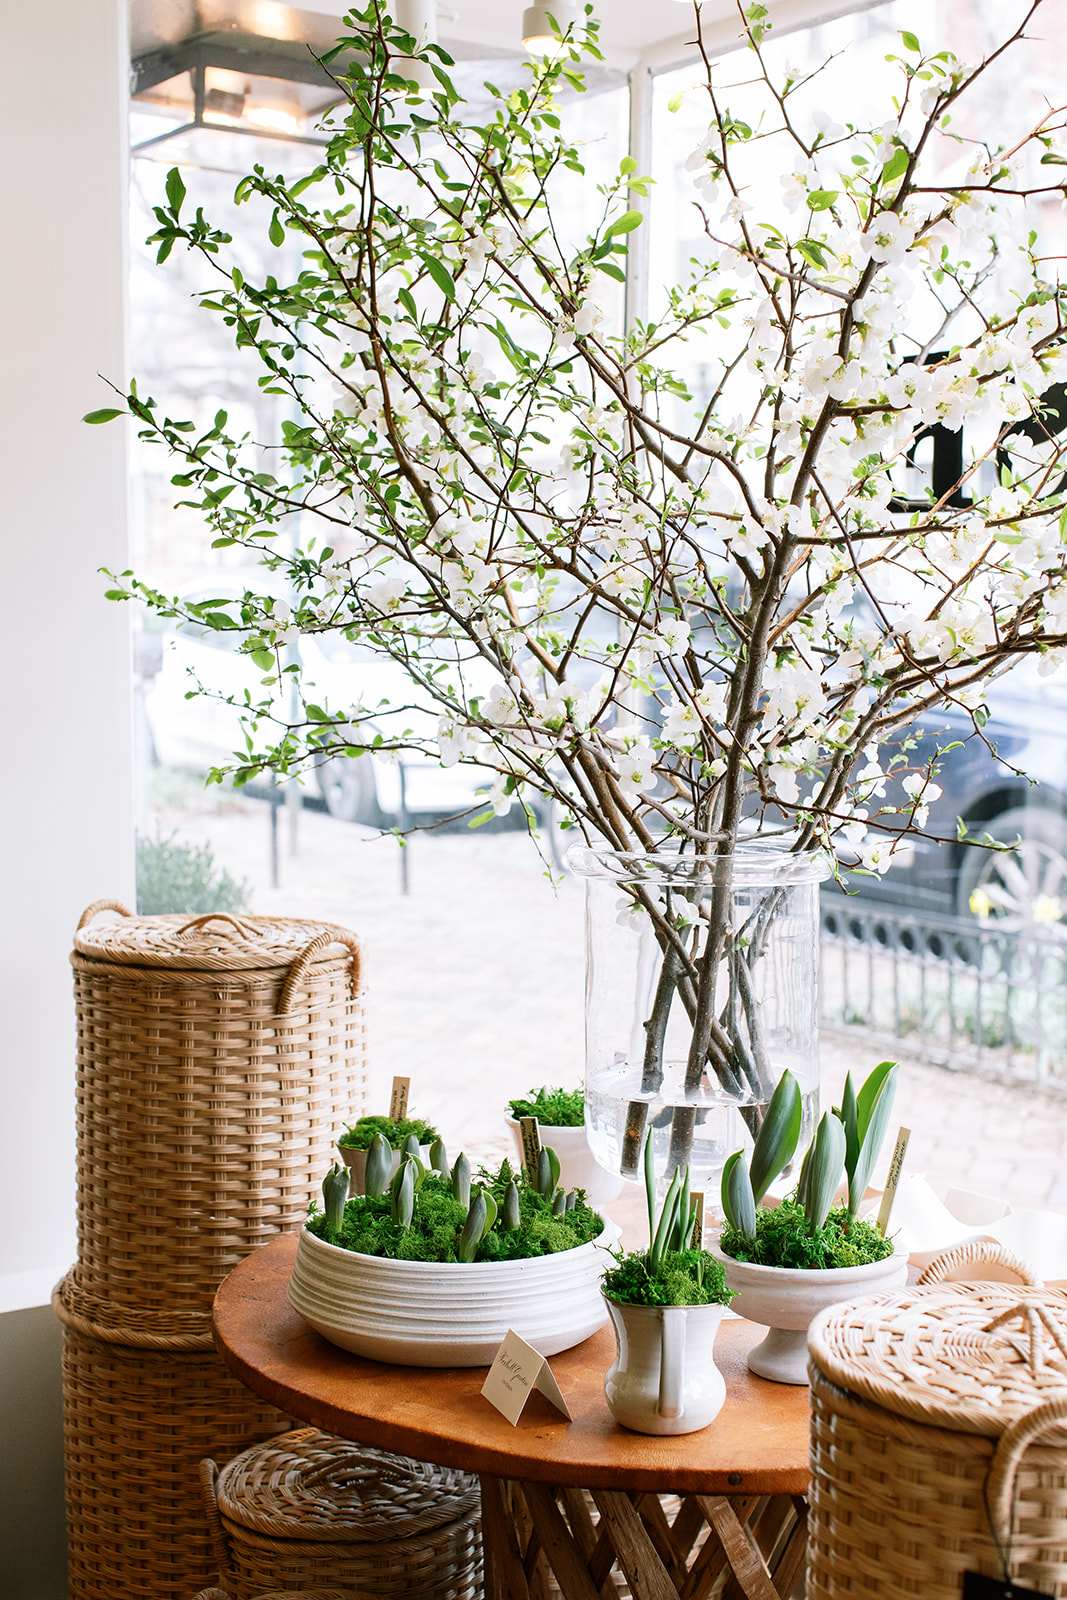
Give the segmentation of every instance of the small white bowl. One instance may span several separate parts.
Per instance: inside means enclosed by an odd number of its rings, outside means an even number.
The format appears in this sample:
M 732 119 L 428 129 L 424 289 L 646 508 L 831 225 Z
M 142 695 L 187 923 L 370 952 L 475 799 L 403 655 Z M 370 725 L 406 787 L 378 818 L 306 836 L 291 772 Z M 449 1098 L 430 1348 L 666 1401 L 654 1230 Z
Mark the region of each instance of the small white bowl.
M 588 1203 L 594 1208 L 608 1204 L 619 1196 L 625 1186 L 625 1179 L 601 1166 L 596 1160 L 589 1146 L 584 1125 L 564 1127 L 539 1124 L 539 1134 L 541 1145 L 553 1148 L 560 1162 L 560 1184 L 566 1191 L 580 1187 L 585 1190 Z M 521 1165 L 524 1156 L 520 1124 L 516 1119 L 507 1118 L 513 1136 Z

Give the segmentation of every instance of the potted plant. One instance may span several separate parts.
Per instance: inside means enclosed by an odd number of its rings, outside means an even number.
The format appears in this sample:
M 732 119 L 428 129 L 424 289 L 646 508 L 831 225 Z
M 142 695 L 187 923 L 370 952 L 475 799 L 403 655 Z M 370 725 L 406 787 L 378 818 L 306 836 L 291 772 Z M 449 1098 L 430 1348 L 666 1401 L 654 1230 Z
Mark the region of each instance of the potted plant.
M 819 97 L 818 74 L 776 75 L 765 55 L 766 7 L 750 7 L 742 25 L 753 66 L 745 90 L 724 90 L 710 63 L 700 86 L 708 130 L 690 157 L 698 248 L 648 316 L 629 251 L 656 197 L 632 156 L 589 199 L 578 238 L 556 209 L 550 173 L 584 170 L 560 101 L 598 50 L 588 16 L 485 118 L 463 105 L 445 54 L 396 26 L 382 0 L 367 0 L 326 62 L 343 95 L 316 167 L 295 179 L 258 167 L 236 189 L 273 246 L 294 245 L 259 274 L 170 173 L 152 242 L 196 251 L 212 281 L 202 298 L 280 401 L 280 438 L 247 440 L 223 411 L 194 423 L 131 386 L 123 407 L 171 458 L 181 504 L 198 508 L 229 555 L 270 570 L 235 602 L 190 601 L 123 573 L 108 592 L 195 627 L 225 632 L 263 674 L 232 769 L 236 784 L 380 752 L 472 763 L 497 774 L 478 822 L 520 800 L 553 802 L 587 848 L 583 867 L 604 891 L 591 925 L 587 1077 L 590 1139 L 601 1162 L 637 1180 L 647 1131 L 662 1175 L 697 1159 L 711 1171 L 738 1128 L 755 1135 L 783 1065 L 796 1064 L 809 1132 L 816 1122 L 816 880 L 836 855 L 875 875 L 925 832 L 943 749 L 922 755 L 906 730 L 949 703 L 984 724 L 983 685 L 1028 654 L 1053 671 L 1067 655 L 1067 580 L 1058 523 L 1064 446 L 1051 396 L 1067 374 L 1067 329 L 1042 207 L 1062 188 L 1062 129 L 1053 111 L 1017 142 L 967 117 L 988 73 L 903 33 L 894 97 L 869 124 L 835 128 Z M 383 654 L 412 678 L 412 703 L 332 703 L 295 659 L 301 638 L 324 634 Z M 936 428 L 967 435 L 960 462 L 916 497 L 903 479 Z M 621 922 L 626 962 L 599 939 Z M 686 385 L 701 363 L 709 396 Z M 1025 37 L 1025 18 L 992 55 Z M 628 280 L 625 315 L 610 297 Z
M 888 1126 L 896 1086 L 897 1064 L 885 1061 L 874 1069 L 857 1093 L 848 1074 L 840 1107 L 824 1114 L 802 1161 L 796 1192 L 771 1208 L 759 1204 L 797 1150 L 802 1118 L 800 1092 L 790 1072 L 783 1073 L 755 1141 L 750 1165 L 741 1150 L 730 1156 L 722 1176 L 722 1204 L 726 1219 L 714 1254 L 724 1268 L 728 1285 L 736 1292 L 738 1314 L 769 1327 L 767 1337 L 748 1355 L 749 1368 L 763 1377 L 795 1385 L 807 1383 L 807 1327 L 818 1312 L 840 1301 L 900 1287 L 906 1281 L 908 1256 L 858 1213 Z M 844 1202 L 834 1204 L 843 1180 L 848 1184 Z
M 436 1129 L 423 1119 L 406 1117 L 395 1120 L 387 1115 L 372 1114 L 359 1118 L 354 1125 L 347 1125 L 336 1141 L 345 1166 L 350 1170 L 350 1194 L 364 1193 L 364 1175 L 368 1151 L 376 1135 L 382 1135 L 392 1150 L 391 1172 L 396 1172 L 404 1152 L 413 1154 L 428 1166 L 430 1148 L 439 1137 Z
M 616 1421 L 637 1432 L 658 1435 L 684 1434 L 704 1427 L 716 1417 L 725 1399 L 725 1383 L 713 1359 L 714 1342 L 724 1312 L 734 1295 L 725 1282 L 722 1265 L 693 1238 L 698 1227 L 696 1202 L 691 1199 L 689 1173 L 674 1173 L 657 1217 L 655 1202 L 655 1163 L 651 1137 L 645 1142 L 644 1167 L 650 1242 L 646 1251 L 612 1252 L 615 1263 L 604 1272 L 601 1288 L 616 1335 L 616 1357 L 605 1378 L 605 1396 Z
M 591 1206 L 603 1205 L 618 1197 L 623 1187 L 623 1179 L 610 1172 L 597 1161 L 590 1148 L 586 1134 L 584 1115 L 584 1090 L 580 1087 L 569 1089 L 544 1085 L 529 1091 L 527 1096 L 513 1098 L 508 1105 L 508 1121 L 521 1162 L 524 1157 L 519 1118 L 535 1117 L 540 1129 L 551 1129 L 550 1140 L 560 1162 L 561 1182 L 565 1189 L 583 1189 Z
M 566 1194 L 558 1185 L 559 1163 L 551 1149 L 542 1149 L 538 1172 L 532 1182 L 505 1161 L 493 1175 L 483 1171 L 473 1184 L 468 1160 L 462 1153 L 450 1168 L 442 1142 L 434 1144 L 432 1168 L 408 1153 L 392 1176 L 390 1144 L 378 1133 L 368 1150 L 364 1196 L 348 1197 L 346 1168 L 334 1166 L 323 1182 L 325 1210 L 313 1212 L 302 1231 L 287 1296 L 294 1308 L 329 1341 L 369 1358 L 418 1366 L 477 1366 L 489 1363 L 510 1327 L 547 1357 L 580 1342 L 604 1324 L 606 1313 L 599 1286 L 603 1250 L 616 1232 L 575 1193 Z

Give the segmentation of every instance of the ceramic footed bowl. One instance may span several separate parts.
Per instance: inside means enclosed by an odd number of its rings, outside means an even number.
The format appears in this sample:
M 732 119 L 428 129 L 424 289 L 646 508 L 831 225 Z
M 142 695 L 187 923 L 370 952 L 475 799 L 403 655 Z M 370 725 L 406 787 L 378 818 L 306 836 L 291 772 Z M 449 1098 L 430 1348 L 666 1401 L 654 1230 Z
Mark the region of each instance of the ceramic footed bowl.
M 589 1147 L 584 1126 L 556 1127 L 545 1124 L 538 1127 L 542 1145 L 552 1147 L 560 1161 L 560 1185 L 567 1191 L 577 1188 L 584 1188 L 589 1205 L 595 1208 L 609 1203 L 621 1194 L 625 1186 L 625 1179 L 607 1170 L 598 1163 Z M 508 1124 L 515 1142 L 520 1166 L 523 1160 L 520 1124 L 516 1119 L 508 1118 Z
M 598 1286 L 618 1230 L 608 1223 L 598 1239 L 572 1250 L 522 1260 L 473 1263 L 432 1263 L 381 1259 L 327 1244 L 303 1228 L 287 1293 L 290 1305 L 329 1342 L 373 1360 L 422 1367 L 488 1366 L 509 1329 L 513 1329 L 542 1355 L 549 1357 L 582 1342 L 605 1324 L 608 1315 Z
M 768 1326 L 767 1337 L 748 1354 L 748 1366 L 753 1372 L 772 1381 L 800 1385 L 808 1383 L 807 1329 L 817 1314 L 831 1306 L 876 1293 L 890 1293 L 906 1283 L 909 1257 L 898 1250 L 883 1260 L 857 1267 L 818 1269 L 768 1267 L 737 1261 L 712 1244 L 709 1250 L 724 1268 L 727 1286 L 737 1292 L 730 1308 L 746 1320 Z

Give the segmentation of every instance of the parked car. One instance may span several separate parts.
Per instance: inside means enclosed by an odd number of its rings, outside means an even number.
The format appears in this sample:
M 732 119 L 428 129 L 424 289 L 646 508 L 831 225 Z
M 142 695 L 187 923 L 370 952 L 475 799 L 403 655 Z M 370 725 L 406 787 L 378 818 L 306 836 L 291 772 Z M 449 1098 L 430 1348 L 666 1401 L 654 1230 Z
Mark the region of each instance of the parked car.
M 247 691 L 259 699 L 263 674 L 238 648 L 238 634 L 183 620 L 163 633 L 157 668 L 146 683 L 144 703 L 155 759 L 166 766 L 198 772 L 229 763 L 244 744 L 240 707 Z M 308 793 L 321 799 L 333 817 L 374 826 L 396 826 L 405 815 L 447 817 L 479 809 L 496 774 L 466 763 L 449 767 L 413 754 L 394 761 L 367 753 L 358 758 L 335 756 L 317 763 L 306 780 Z M 299 648 L 303 684 L 334 707 L 362 706 L 379 714 L 376 723 L 362 725 L 358 743 L 372 737 L 375 725 L 386 734 L 391 720 L 431 736 L 437 725 L 438 709 L 418 693 L 399 664 L 338 634 L 302 635 Z M 209 598 L 238 599 L 243 589 L 223 583 L 188 591 L 183 598 L 195 602 Z M 196 682 L 214 691 L 211 695 L 189 694 Z M 154 653 L 142 648 L 138 654 L 147 659 Z
M 916 837 L 908 841 L 906 852 L 882 878 L 850 875 L 850 886 L 864 897 L 918 911 L 998 918 L 1004 927 L 1067 931 L 1067 676 L 1040 677 L 1034 659 L 1023 662 L 987 687 L 989 718 L 979 737 L 967 713 L 950 706 L 928 713 L 905 734 L 918 740 L 907 756 L 911 769 L 921 769 L 940 747 L 961 741 L 939 761 L 942 795 L 931 807 L 925 832 L 948 840 L 943 844 Z M 957 817 L 962 819 L 970 836 L 1008 843 L 1019 840 L 1016 850 L 1006 853 L 957 841 Z M 885 801 L 872 800 L 871 807 L 904 799 L 898 783 L 889 784 Z

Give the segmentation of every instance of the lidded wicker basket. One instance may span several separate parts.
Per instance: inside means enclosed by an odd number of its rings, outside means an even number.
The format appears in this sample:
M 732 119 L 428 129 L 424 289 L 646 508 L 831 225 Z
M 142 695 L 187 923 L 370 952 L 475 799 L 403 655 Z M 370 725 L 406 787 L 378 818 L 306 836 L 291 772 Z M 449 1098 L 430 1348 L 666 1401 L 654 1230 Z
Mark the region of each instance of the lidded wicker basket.
M 326 923 L 254 916 L 134 916 L 112 902 L 100 902 L 84 913 L 72 953 L 78 1022 L 78 1264 L 64 1286 L 65 1304 L 84 1324 L 114 1328 L 127 1307 L 168 1329 L 171 1319 L 199 1319 L 205 1331 L 214 1291 L 226 1273 L 256 1245 L 301 1223 L 327 1169 L 338 1124 L 363 1110 L 366 1077 L 359 946 L 350 931 Z M 95 920 L 104 908 L 120 912 L 117 920 Z
M 937 1262 L 915 1288 L 829 1309 L 811 1326 L 812 1472 L 808 1549 L 807 1600 L 863 1596 L 865 1600 L 894 1600 L 922 1595 L 925 1600 L 958 1600 L 966 1570 L 1067 1598 L 1067 1294 L 1029 1282 L 941 1282 Z
M 207 1510 L 219 1557 L 221 1586 L 238 1600 L 251 1600 L 265 1590 L 292 1587 L 336 1588 L 350 1595 L 416 1600 L 478 1600 L 482 1592 L 482 1557 L 478 1479 L 460 1471 L 403 1458 L 308 1428 L 297 1430 L 247 1450 L 219 1470 L 207 1459 L 200 1468 Z

